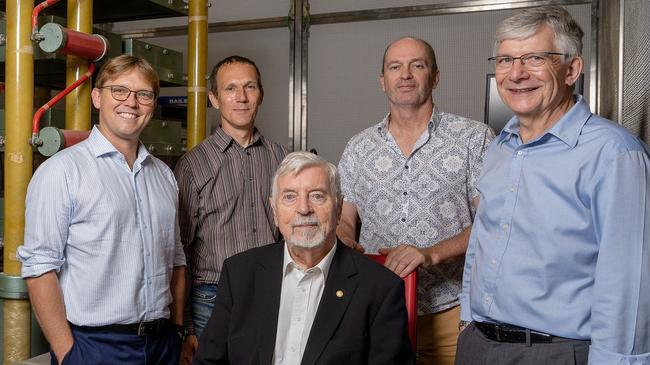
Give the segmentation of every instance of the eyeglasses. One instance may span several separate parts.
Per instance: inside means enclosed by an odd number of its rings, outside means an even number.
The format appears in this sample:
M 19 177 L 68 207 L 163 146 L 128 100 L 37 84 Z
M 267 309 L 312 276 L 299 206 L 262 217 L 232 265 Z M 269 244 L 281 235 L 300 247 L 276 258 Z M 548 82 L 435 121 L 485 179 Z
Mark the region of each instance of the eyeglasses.
M 506 56 L 496 56 L 488 58 L 488 60 L 495 63 L 496 71 L 505 72 L 511 69 L 516 59 L 520 60 L 524 68 L 528 70 L 538 70 L 546 65 L 550 61 L 552 56 L 568 56 L 568 54 L 552 52 L 536 52 L 532 53 L 528 53 L 518 57 Z
M 99 87 L 99 89 L 110 89 L 111 96 L 118 101 L 124 101 L 129 98 L 131 93 L 134 93 L 136 99 L 139 104 L 144 105 L 148 105 L 152 104 L 156 97 L 154 92 L 146 90 L 133 91 L 123 86 L 115 85 L 108 85 L 106 86 Z

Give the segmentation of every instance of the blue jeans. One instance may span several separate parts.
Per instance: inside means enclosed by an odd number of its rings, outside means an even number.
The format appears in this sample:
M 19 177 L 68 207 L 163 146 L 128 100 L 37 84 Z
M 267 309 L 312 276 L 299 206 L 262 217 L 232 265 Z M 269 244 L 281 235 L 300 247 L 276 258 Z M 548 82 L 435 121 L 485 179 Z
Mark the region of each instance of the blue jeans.
M 193 286 L 191 294 L 192 318 L 195 331 L 199 339 L 212 313 L 216 298 L 217 284 L 199 284 Z

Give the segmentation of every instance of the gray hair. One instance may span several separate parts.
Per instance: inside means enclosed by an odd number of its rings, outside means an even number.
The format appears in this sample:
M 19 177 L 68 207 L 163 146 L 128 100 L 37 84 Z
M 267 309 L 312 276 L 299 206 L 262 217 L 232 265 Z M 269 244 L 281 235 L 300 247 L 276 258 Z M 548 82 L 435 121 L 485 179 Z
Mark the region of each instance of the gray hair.
M 322 167 L 327 171 L 329 186 L 329 192 L 335 199 L 337 209 L 341 206 L 343 198 L 341 193 L 340 182 L 340 178 L 336 166 L 322 158 L 312 153 L 304 151 L 297 151 L 287 155 L 281 163 L 275 173 L 272 181 L 271 192 L 271 200 L 275 200 L 277 193 L 277 182 L 280 176 L 290 174 L 296 174 L 309 167 Z
M 561 53 L 565 53 L 567 58 L 581 55 L 582 49 L 582 40 L 584 33 L 581 28 L 567 10 L 559 6 L 544 6 L 524 10 L 519 12 L 504 20 L 500 23 L 497 29 L 495 39 L 494 52 L 495 56 L 499 46 L 504 40 L 521 40 L 526 39 L 534 35 L 542 26 L 547 26 L 555 33 L 555 45 Z

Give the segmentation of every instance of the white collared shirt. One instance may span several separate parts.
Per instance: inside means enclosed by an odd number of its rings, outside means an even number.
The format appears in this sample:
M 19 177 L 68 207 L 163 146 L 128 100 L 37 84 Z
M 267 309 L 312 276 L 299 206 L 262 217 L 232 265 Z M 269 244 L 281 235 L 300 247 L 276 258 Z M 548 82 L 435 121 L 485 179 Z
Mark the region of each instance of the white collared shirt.
M 329 270 L 336 248 L 336 243 L 325 257 L 315 266 L 309 269 L 304 269 L 294 262 L 285 243 L 284 250 L 283 277 L 275 346 L 273 361 L 273 365 L 299 365 L 301 361 L 310 332 L 324 288 Z

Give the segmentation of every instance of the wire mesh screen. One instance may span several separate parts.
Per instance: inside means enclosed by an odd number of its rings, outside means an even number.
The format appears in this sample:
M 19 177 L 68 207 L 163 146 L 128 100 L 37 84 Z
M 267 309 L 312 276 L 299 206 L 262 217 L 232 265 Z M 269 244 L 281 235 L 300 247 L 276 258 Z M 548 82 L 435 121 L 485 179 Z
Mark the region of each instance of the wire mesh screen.
M 650 79 L 650 23 L 645 16 L 639 14 L 650 14 L 650 0 L 626 0 L 625 5 L 625 12 L 623 74 L 623 109 L 622 124 L 627 128 L 646 142 L 650 143 L 650 83 L 647 83 Z

